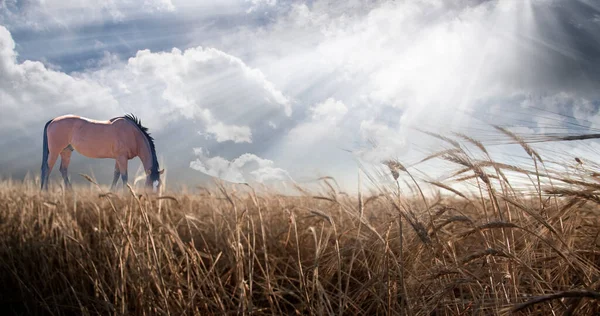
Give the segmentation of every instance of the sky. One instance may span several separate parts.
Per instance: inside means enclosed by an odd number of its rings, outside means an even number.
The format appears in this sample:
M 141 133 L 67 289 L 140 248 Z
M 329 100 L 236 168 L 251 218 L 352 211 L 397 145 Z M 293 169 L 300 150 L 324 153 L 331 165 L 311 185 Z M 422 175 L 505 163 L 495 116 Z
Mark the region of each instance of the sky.
M 193 0 L 0 0 L 0 176 L 22 178 L 27 172 L 40 173 L 43 124 L 53 117 L 69 114 L 104 120 L 131 112 L 138 116 L 156 139 L 157 154 L 171 184 L 202 185 L 217 177 L 231 182 L 269 184 L 292 180 L 304 184 L 323 176 L 333 176 L 346 191 L 357 187 L 359 165 L 380 165 L 382 159 L 396 158 L 409 164 L 433 149 L 435 141 L 415 128 L 443 134 L 459 131 L 478 139 L 485 124 L 501 124 L 533 134 L 574 128 L 594 130 L 600 122 L 600 3 L 594 0 L 424 0 L 372 1 Z M 90 172 L 106 184 L 111 179 L 114 161 L 89 159 L 75 153 L 70 169 L 71 177 Z M 140 161 L 131 161 L 129 170 L 138 170 Z M 572 144 L 564 150 L 578 150 L 578 145 Z M 61 177 L 56 167 L 52 177 Z

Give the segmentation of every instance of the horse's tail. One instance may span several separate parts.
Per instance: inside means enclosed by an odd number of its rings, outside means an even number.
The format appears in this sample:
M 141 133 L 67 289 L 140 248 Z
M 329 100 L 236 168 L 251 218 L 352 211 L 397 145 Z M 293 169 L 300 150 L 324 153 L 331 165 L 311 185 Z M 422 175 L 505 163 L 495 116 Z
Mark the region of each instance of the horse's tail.
M 46 178 L 46 174 L 48 170 L 48 159 L 49 153 L 48 144 L 47 129 L 52 120 L 50 120 L 45 124 L 43 134 L 43 151 L 42 156 L 41 177 L 41 189 L 45 188 L 44 187 L 45 182 Z

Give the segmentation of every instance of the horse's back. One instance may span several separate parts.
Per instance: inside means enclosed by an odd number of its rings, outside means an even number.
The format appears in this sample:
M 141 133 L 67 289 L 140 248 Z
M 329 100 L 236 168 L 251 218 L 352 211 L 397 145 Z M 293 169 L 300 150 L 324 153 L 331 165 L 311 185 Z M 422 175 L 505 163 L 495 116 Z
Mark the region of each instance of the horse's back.
M 65 115 L 59 116 L 54 118 L 51 122 L 68 121 L 77 122 L 84 122 L 94 124 L 109 125 L 115 119 L 107 120 L 97 120 L 88 118 L 81 116 L 70 114 Z
M 73 121 L 81 119 L 81 117 L 76 115 L 70 114 L 66 114 L 68 115 L 64 115 L 56 117 L 51 120 L 51 123 L 53 123 L 65 121 Z
M 78 152 L 85 156 L 95 158 L 111 158 L 115 156 L 115 147 L 117 147 L 118 135 L 113 126 L 111 121 L 102 121 L 90 119 L 75 115 L 69 114 L 54 118 L 48 126 L 48 134 L 49 144 L 55 150 L 62 150 L 65 146 L 70 145 Z
M 46 128 L 47 128 L 47 131 L 49 139 L 52 142 L 53 139 L 62 138 L 68 137 L 69 139 L 73 129 L 82 119 L 78 116 L 70 114 L 56 117 L 50 121 Z

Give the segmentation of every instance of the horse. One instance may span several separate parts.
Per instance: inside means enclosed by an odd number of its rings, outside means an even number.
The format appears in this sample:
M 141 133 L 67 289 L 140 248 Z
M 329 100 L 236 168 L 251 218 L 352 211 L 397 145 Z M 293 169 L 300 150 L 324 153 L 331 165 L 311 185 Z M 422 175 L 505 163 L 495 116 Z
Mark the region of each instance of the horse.
M 60 154 L 61 159 L 60 170 L 66 188 L 72 189 L 68 174 L 68 168 L 72 152 L 75 151 L 89 158 L 111 158 L 116 160 L 111 191 L 115 189 L 120 175 L 125 190 L 128 179 L 127 165 L 129 160 L 139 156 L 146 173 L 146 187 L 154 190 L 159 188 L 161 184 L 160 176 L 164 171 L 159 169 L 153 137 L 148 133 L 148 129 L 142 125 L 140 120 L 132 114 L 128 114 L 105 121 L 94 120 L 70 114 L 53 118 L 45 124 L 43 132 L 43 150 L 41 172 L 41 190 L 48 190 L 49 176 Z

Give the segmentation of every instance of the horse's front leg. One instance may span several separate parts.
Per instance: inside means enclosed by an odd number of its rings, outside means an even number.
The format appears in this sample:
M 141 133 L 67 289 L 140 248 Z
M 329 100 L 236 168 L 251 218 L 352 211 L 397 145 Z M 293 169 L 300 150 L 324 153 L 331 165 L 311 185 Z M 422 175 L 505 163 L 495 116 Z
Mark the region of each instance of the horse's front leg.
M 112 184 L 110 190 L 113 191 L 115 190 L 117 182 L 118 182 L 120 175 L 120 170 L 118 164 L 118 162 L 115 162 L 115 166 L 114 171 Z
M 128 177 L 128 173 L 127 168 L 128 160 L 126 156 L 121 156 L 117 158 L 117 164 L 120 171 L 121 177 L 123 184 L 123 189 L 126 193 L 127 187 Z

